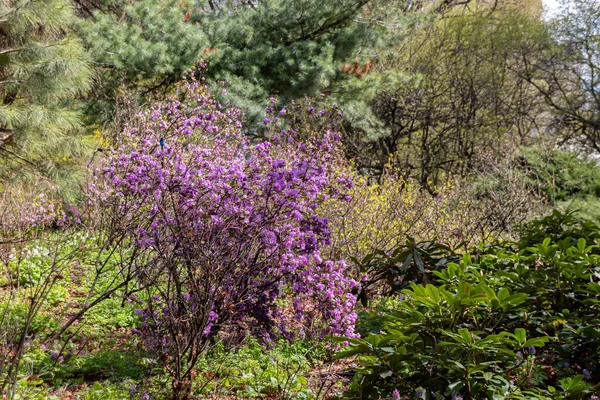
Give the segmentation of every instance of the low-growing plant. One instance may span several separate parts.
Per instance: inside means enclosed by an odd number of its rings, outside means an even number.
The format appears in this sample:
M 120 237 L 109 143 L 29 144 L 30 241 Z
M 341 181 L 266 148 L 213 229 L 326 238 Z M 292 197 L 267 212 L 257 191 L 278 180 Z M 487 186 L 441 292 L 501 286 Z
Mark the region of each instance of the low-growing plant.
M 47 306 L 61 302 L 66 294 L 66 289 L 58 284 L 62 279 L 71 261 L 79 252 L 78 247 L 66 245 L 79 239 L 73 230 L 67 227 L 60 232 L 53 234 L 45 232 L 46 224 L 58 217 L 63 218 L 58 211 L 54 212 L 56 204 L 47 202 L 43 197 L 39 199 L 38 214 L 32 213 L 26 217 L 32 223 L 27 227 L 17 224 L 3 225 L 0 230 L 0 271 L 5 281 L 0 290 L 0 394 L 10 398 L 14 397 L 18 382 L 20 367 L 25 349 L 38 334 L 47 334 L 52 330 L 58 328 L 59 323 L 48 310 Z
M 196 388 L 198 394 L 205 395 L 221 396 L 232 395 L 243 398 L 254 398 L 264 396 L 275 396 L 281 399 L 309 399 L 314 395 L 309 387 L 306 375 L 322 357 L 323 347 L 307 341 L 279 342 L 268 348 L 250 337 L 242 346 L 234 350 L 229 349 L 221 344 L 210 350 L 199 362 L 197 368 Z
M 363 306 L 367 306 L 369 295 L 373 293 L 382 292 L 389 296 L 409 286 L 410 282 L 427 282 L 431 277 L 432 271 L 442 268 L 450 262 L 460 260 L 459 256 L 450 247 L 435 241 L 416 242 L 413 238 L 408 238 L 407 242 L 388 252 L 380 250 L 368 254 L 361 260 L 351 257 L 352 262 L 359 268 L 362 275 L 361 286 L 358 297 Z

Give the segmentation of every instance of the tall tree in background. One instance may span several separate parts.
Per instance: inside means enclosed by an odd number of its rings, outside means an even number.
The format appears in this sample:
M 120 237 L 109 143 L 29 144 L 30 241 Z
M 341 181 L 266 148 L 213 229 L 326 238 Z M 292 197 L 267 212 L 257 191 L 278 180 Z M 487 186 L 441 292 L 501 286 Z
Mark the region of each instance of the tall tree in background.
M 600 0 L 570 0 L 563 2 L 558 16 L 551 24 L 548 39 L 539 43 L 544 46 L 544 57 L 535 59 L 525 56 L 523 60 L 527 68 L 523 75 L 539 92 L 544 98 L 556 117 L 555 131 L 566 141 L 575 141 L 600 153 Z
M 91 141 L 82 135 L 81 120 L 73 99 L 89 88 L 91 72 L 87 55 L 80 39 L 69 31 L 75 20 L 72 4 L 69 0 L 3 0 L 0 5 L 0 183 L 21 178 L 28 173 L 42 173 L 67 184 L 76 180 L 73 175 L 78 159 L 91 149 Z
M 190 20 L 194 5 L 192 1 L 164 0 L 141 0 L 126 2 L 121 2 L 110 0 L 99 0 L 95 3 L 78 1 L 79 8 L 89 17 L 80 24 L 80 32 L 93 57 L 97 68 L 96 83 L 88 107 L 87 113 L 91 118 L 91 122 L 102 123 L 112 120 L 116 99 L 120 96 L 128 97 L 135 102 L 143 101 L 145 95 L 152 94 L 163 95 L 173 83 L 180 79 L 185 70 L 195 65 L 203 57 L 203 52 L 209 45 L 206 35 L 198 25 Z
M 538 37 L 544 31 L 541 22 L 516 11 L 506 9 L 493 11 L 483 8 L 468 12 L 453 13 L 431 22 L 418 25 L 393 53 L 384 54 L 374 67 L 375 75 L 365 78 L 369 92 L 361 96 L 364 101 L 368 101 L 375 123 L 368 125 L 358 118 L 348 121 L 346 135 L 349 151 L 358 161 L 358 165 L 371 175 L 380 174 L 393 155 L 403 173 L 418 180 L 423 186 L 428 187 L 446 173 L 466 175 L 472 167 L 475 156 L 482 151 L 502 148 L 502 142 L 510 138 L 519 141 L 527 137 L 537 126 L 542 103 L 529 83 L 514 72 L 523 68 L 518 55 L 525 53 L 532 58 L 535 54 Z
M 368 0 L 262 0 L 253 2 L 252 6 L 237 7 L 229 12 L 199 13 L 199 22 L 209 36 L 213 50 L 207 59 L 209 75 L 216 80 L 227 80 L 230 84 L 230 90 L 237 98 L 237 103 L 245 109 L 251 118 L 259 115 L 263 108 L 265 99 L 276 94 L 284 104 L 302 96 L 316 96 L 328 91 L 339 76 L 343 62 L 353 57 L 358 47 L 368 33 L 365 26 L 355 22 L 355 18 L 361 14 Z

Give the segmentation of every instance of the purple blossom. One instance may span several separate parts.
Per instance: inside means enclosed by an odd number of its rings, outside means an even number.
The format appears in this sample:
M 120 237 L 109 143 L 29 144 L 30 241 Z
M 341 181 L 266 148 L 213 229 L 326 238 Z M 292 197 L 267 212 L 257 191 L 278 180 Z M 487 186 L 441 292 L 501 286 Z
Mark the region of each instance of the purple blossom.
M 331 132 L 300 142 L 298 133 L 293 128 L 281 133 L 277 140 L 251 145 L 241 130 L 242 111 L 222 108 L 198 81 L 191 80 L 182 85 L 182 92 L 188 97 L 184 103 L 174 98 L 155 104 L 149 112 L 139 114 L 123 132 L 123 144 L 109 152 L 96 172 L 98 177 L 89 191 L 90 201 L 113 212 L 130 237 L 147 255 L 149 272 L 162 274 L 159 279 L 180 283 L 139 303 L 136 313 L 141 321 L 139 332 L 145 346 L 162 360 L 185 349 L 200 351 L 215 335 L 228 333 L 245 326 L 259 337 L 275 334 L 291 337 L 299 324 L 311 328 L 303 333 L 311 336 L 333 335 L 356 336 L 354 330 L 356 297 L 351 293 L 358 283 L 345 275 L 346 265 L 342 260 L 327 260 L 321 255 L 330 242 L 329 220 L 319 213 L 320 205 L 329 198 L 344 199 L 352 181 L 335 170 L 341 156 L 339 135 Z M 290 295 L 295 321 L 285 315 L 280 298 Z M 157 150 L 156 142 L 163 136 L 168 137 L 169 145 Z

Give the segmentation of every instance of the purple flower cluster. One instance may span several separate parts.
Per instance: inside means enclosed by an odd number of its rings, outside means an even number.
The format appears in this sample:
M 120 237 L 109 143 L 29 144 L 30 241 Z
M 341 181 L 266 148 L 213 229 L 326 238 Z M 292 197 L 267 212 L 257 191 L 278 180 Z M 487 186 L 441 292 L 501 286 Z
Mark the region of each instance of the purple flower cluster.
M 33 198 L 25 200 L 17 210 L 15 221 L 11 221 L 10 215 L 6 221 L 0 222 L 0 227 L 7 226 L 27 226 L 29 229 L 46 227 L 52 224 L 60 226 L 64 226 L 70 223 L 79 223 L 79 216 L 75 215 L 71 217 L 67 217 L 58 200 L 51 197 L 47 197 L 43 191 Z M 72 211 L 77 211 L 74 207 Z
M 330 244 L 329 221 L 317 211 L 322 203 L 331 198 L 346 198 L 351 181 L 332 172 L 339 155 L 339 136 L 332 131 L 305 142 L 297 141 L 292 129 L 270 142 L 251 145 L 241 132 L 241 111 L 221 107 L 198 80 L 190 79 L 179 86 L 179 96 L 156 105 L 148 112 L 140 114 L 125 131 L 120 146 L 108 153 L 91 187 L 92 201 L 116 214 L 119 229 L 127 231 L 132 242 L 152 255 L 138 274 L 155 280 L 156 295 L 142 305 L 139 314 L 143 322 L 140 332 L 149 346 L 162 353 L 175 353 L 183 341 L 193 347 L 190 343 L 205 343 L 227 328 L 228 332 L 250 330 L 262 335 L 327 334 L 353 336 L 356 315 L 353 311 L 356 299 L 350 292 L 358 284 L 345 274 L 346 265 L 340 260 L 322 260 L 320 250 Z

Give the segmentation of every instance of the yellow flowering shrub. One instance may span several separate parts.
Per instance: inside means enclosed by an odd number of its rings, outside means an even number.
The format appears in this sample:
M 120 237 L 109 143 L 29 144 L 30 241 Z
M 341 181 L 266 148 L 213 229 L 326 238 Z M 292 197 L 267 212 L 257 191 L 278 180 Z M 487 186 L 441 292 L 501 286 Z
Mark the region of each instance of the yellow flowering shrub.
M 376 249 L 388 251 L 405 242 L 409 236 L 419 241 L 435 239 L 452 247 L 476 244 L 480 241 L 513 237 L 516 226 L 541 210 L 541 200 L 533 194 L 521 182 L 509 180 L 494 182 L 493 189 L 482 188 L 475 184 L 450 179 L 436 188 L 433 194 L 421 189 L 418 184 L 398 178 L 387 176 L 380 184 L 369 184 L 366 178 L 355 177 L 352 198 L 348 203 L 330 202 L 325 205 L 325 212 L 331 220 L 332 238 L 331 255 L 348 259 L 352 257 L 360 258 Z

